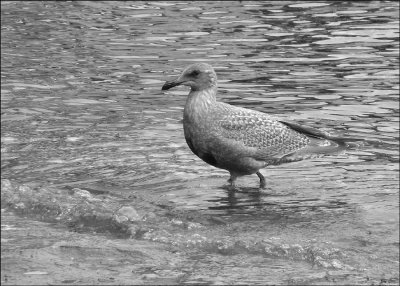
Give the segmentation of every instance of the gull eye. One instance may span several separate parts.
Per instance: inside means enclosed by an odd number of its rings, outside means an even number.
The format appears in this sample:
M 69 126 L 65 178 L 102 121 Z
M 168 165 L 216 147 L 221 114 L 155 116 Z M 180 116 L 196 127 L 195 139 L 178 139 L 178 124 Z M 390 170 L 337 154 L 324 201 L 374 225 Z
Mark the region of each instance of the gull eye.
M 188 74 L 189 76 L 194 77 L 195 77 L 200 74 L 200 71 L 198 70 L 194 70 Z

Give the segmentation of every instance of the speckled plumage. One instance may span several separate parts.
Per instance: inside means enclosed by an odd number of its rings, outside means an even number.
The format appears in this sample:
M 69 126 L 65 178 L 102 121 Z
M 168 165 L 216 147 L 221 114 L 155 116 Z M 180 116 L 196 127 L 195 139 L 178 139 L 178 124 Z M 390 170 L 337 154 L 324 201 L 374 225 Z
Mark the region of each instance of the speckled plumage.
M 174 81 L 166 82 L 163 90 L 179 85 L 187 85 L 191 87 L 185 106 L 183 123 L 185 138 L 191 150 L 199 157 L 209 164 L 229 171 L 231 175 L 230 183 L 234 189 L 236 177 L 256 173 L 260 179 L 260 186 L 265 188 L 265 181 L 259 170 L 269 165 L 275 165 L 287 162 L 300 160 L 339 152 L 344 149 L 345 144 L 324 133 L 291 123 L 283 122 L 276 118 L 264 113 L 227 104 L 216 100 L 217 86 L 217 77 L 212 67 L 208 64 L 198 63 L 187 67 L 180 77 Z

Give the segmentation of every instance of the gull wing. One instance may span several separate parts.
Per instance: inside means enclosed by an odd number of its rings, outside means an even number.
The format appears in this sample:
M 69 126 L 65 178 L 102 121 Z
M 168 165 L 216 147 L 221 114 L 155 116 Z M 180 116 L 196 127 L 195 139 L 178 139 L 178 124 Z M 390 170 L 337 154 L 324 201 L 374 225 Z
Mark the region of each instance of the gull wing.
M 346 149 L 345 139 L 336 138 L 329 135 L 316 129 L 289 122 L 281 121 L 267 114 L 261 112 L 235 107 L 228 112 L 224 112 L 222 117 L 218 121 L 220 136 L 228 140 L 226 144 L 228 149 L 231 145 L 233 152 L 237 151 L 252 157 L 257 160 L 263 160 L 270 164 L 279 164 L 285 162 L 296 161 L 311 158 L 320 157 L 326 155 L 339 153 Z

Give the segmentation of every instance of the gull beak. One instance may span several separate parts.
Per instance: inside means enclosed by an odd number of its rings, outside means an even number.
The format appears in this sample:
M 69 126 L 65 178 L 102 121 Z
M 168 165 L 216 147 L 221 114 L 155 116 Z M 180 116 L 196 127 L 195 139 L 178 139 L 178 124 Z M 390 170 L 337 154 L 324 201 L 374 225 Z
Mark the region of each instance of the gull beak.
M 162 90 L 167 90 L 171 88 L 182 84 L 183 82 L 176 80 L 172 81 L 168 81 L 162 86 Z

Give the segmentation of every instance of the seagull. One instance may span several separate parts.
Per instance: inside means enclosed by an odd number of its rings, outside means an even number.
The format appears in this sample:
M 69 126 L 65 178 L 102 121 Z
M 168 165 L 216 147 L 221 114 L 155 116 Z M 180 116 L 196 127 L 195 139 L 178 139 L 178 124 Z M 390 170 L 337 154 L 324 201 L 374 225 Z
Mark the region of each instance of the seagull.
M 290 122 L 283 121 L 278 118 L 259 111 L 244 108 L 217 101 L 217 76 L 212 66 L 205 63 L 196 63 L 187 67 L 178 78 L 172 81 L 167 81 L 162 87 L 162 91 L 181 85 L 189 86 L 190 90 L 185 105 L 183 115 L 183 124 L 185 140 L 193 153 L 210 165 L 229 171 L 230 175 L 228 190 L 239 191 L 236 182 L 238 177 L 256 173 L 260 181 L 260 189 L 266 189 L 266 180 L 259 170 L 268 166 L 320 157 L 325 155 L 338 154 L 344 151 L 349 145 L 346 141 L 356 141 L 360 139 L 334 137 L 313 128 Z

